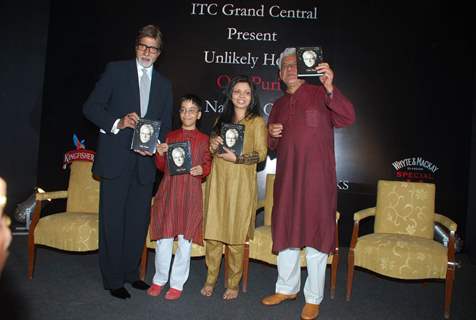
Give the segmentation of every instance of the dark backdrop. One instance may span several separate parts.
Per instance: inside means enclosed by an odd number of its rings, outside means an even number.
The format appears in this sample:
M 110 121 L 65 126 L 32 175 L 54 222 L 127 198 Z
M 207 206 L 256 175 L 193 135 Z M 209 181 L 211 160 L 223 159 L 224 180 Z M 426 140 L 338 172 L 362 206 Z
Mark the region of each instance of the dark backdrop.
M 48 190 L 62 189 L 66 184 L 68 172 L 61 169 L 63 153 L 73 148 L 72 134 L 77 133 L 91 150 L 95 148 L 97 130 L 82 117 L 81 107 L 108 61 L 133 57 L 133 42 L 137 28 L 148 23 L 159 23 L 165 35 L 165 49 L 158 62 L 158 69 L 173 81 L 175 98 L 187 92 L 200 93 L 210 104 L 201 128 L 208 132 L 211 120 L 216 114 L 212 107 L 219 104 L 220 87 L 216 84 L 220 75 L 249 74 L 271 83 L 278 80 L 276 69 L 269 66 L 250 67 L 204 63 L 203 51 L 233 51 L 261 56 L 265 53 L 279 53 L 285 46 L 321 44 L 326 56 L 336 73 L 335 83 L 355 104 L 358 120 L 352 127 L 336 130 L 336 151 L 339 186 L 339 209 L 342 213 L 341 234 L 342 245 L 348 246 L 353 211 L 375 205 L 375 183 L 379 179 L 395 179 L 398 173 L 391 163 L 408 158 L 419 157 L 437 166 L 436 173 L 420 167 L 401 168 L 400 172 L 423 173 L 426 180 L 437 184 L 437 211 L 452 217 L 459 225 L 459 233 L 464 237 L 466 218 L 473 189 L 469 189 L 470 151 L 475 148 L 471 140 L 472 114 L 475 82 L 473 29 L 469 19 L 469 10 L 460 5 L 449 6 L 439 1 L 422 1 L 417 3 L 369 1 L 362 3 L 327 1 L 277 1 L 273 3 L 288 9 L 319 7 L 318 20 L 279 19 L 251 17 L 198 16 L 190 15 L 191 3 L 187 1 L 161 2 L 140 1 L 126 5 L 104 0 L 101 4 L 51 2 L 39 159 L 38 183 Z M 243 31 L 277 32 L 278 42 L 266 42 L 226 40 L 227 27 L 235 27 Z M 267 90 L 263 83 L 260 90 L 263 105 L 270 103 L 282 94 L 279 90 Z M 234 1 L 235 7 L 257 8 L 262 4 L 269 8 L 268 2 Z M 273 170 L 273 162 L 269 161 L 261 176 Z M 35 31 L 47 29 L 45 24 L 34 23 Z M 24 149 L 10 145 L 10 150 Z M 226 2 L 216 2 L 219 8 Z M 32 149 L 38 148 L 32 140 Z M 42 20 L 48 15 L 40 13 Z M 41 71 L 36 76 L 41 79 Z
M 44 0 L 36 1 L 1 1 L 0 6 L 0 107 L 2 123 L 0 127 L 0 175 L 8 182 L 8 200 L 6 212 L 13 212 L 16 204 L 23 201 L 33 193 L 36 185 L 38 153 L 40 137 L 40 125 L 42 104 L 43 82 L 45 65 L 50 1 Z

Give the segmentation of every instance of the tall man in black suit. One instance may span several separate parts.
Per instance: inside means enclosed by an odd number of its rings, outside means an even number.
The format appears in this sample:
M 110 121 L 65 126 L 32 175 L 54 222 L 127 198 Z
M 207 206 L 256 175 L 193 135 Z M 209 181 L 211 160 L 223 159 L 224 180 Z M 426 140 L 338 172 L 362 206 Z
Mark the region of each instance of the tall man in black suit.
M 135 289 L 146 290 L 150 286 L 139 280 L 138 270 L 141 253 L 146 237 L 150 214 L 150 205 L 156 172 L 153 155 L 146 152 L 134 151 L 130 149 L 134 129 L 139 118 L 143 118 L 162 121 L 159 138 L 162 142 L 171 125 L 172 111 L 172 91 L 170 82 L 152 67 L 161 52 L 162 34 L 157 26 L 147 25 L 138 32 L 135 45 L 136 59 L 109 63 L 83 108 L 84 115 L 100 128 L 97 152 L 93 167 L 93 173 L 101 179 L 100 190 L 99 231 L 99 259 L 104 287 L 115 297 L 123 299 L 131 297 L 124 284 L 129 282 Z

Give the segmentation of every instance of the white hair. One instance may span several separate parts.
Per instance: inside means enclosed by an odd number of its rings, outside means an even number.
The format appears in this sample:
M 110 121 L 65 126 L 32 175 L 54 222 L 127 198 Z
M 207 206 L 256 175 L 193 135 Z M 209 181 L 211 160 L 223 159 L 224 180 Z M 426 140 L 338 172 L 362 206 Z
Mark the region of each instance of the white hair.
M 185 156 L 185 152 L 183 148 L 179 147 L 172 149 L 172 156 L 176 156 L 180 155 L 181 156 Z
M 286 56 L 296 55 L 296 48 L 292 47 L 288 47 L 290 48 L 286 48 L 283 52 L 281 52 L 278 62 L 278 66 L 281 71 L 282 61 Z

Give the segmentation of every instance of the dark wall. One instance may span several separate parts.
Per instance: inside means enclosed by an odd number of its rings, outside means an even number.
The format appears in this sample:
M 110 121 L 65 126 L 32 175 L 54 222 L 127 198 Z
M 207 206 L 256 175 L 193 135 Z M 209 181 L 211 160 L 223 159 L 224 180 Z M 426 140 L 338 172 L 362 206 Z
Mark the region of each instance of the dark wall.
M 358 122 L 350 129 L 348 146 L 352 156 L 352 165 L 347 166 L 355 180 L 364 184 L 340 193 L 339 206 L 344 213 L 356 211 L 360 203 L 362 208 L 375 203 L 375 192 L 371 182 L 380 179 L 395 179 L 395 171 L 391 164 L 397 160 L 418 156 L 431 161 L 439 167 L 430 181 L 437 184 L 436 210 L 454 219 L 459 225 L 458 233 L 464 237 L 466 220 L 467 191 L 471 140 L 471 118 L 474 95 L 475 58 L 473 26 L 467 10 L 460 5 L 450 6 L 440 1 L 421 1 L 412 3 L 402 2 L 377 2 L 371 3 L 351 2 L 341 6 L 339 47 L 337 51 L 339 71 L 345 70 L 349 86 L 345 91 L 352 97 L 357 109 Z M 342 73 L 338 73 L 339 80 Z
M 39 173 L 39 180 L 51 189 L 64 187 L 67 175 L 61 168 L 62 154 L 73 147 L 71 137 L 75 132 L 85 139 L 88 147 L 95 148 L 97 130 L 81 116 L 81 106 L 108 61 L 133 57 L 133 41 L 137 28 L 148 23 L 159 23 L 165 35 L 165 50 L 158 62 L 158 69 L 173 81 L 175 98 L 189 91 L 200 94 L 211 101 L 221 94 L 215 80 L 221 74 L 246 73 L 276 80 L 276 69 L 265 67 L 250 69 L 244 66 L 205 64 L 200 52 L 210 50 L 246 52 L 279 52 L 286 46 L 320 44 L 336 73 L 335 82 L 355 104 L 358 120 L 352 127 L 336 130 L 336 152 L 338 177 L 342 182 L 339 194 L 339 209 L 343 215 L 341 235 L 343 245 L 347 245 L 352 223 L 352 212 L 375 204 L 375 187 L 378 179 L 396 179 L 397 173 L 392 163 L 406 158 L 419 157 L 436 165 L 438 170 L 425 179 L 413 179 L 434 182 L 437 186 L 437 211 L 454 219 L 460 226 L 459 233 L 464 236 L 466 218 L 474 74 L 474 53 L 469 18 L 461 6 L 448 7 L 443 2 L 421 1 L 408 6 L 404 3 L 389 2 L 303 1 L 278 1 L 283 8 L 304 8 L 319 5 L 319 20 L 311 22 L 301 20 L 190 15 L 191 1 L 176 1 L 168 4 L 147 2 L 149 7 L 137 5 L 77 4 L 73 6 L 55 0 L 52 5 L 45 92 L 45 112 L 49 116 L 43 118 L 40 162 L 51 169 Z M 236 26 L 247 31 L 277 31 L 280 40 L 275 43 L 264 43 L 226 40 L 223 31 L 230 26 Z M 282 92 L 261 90 L 262 103 L 273 102 Z M 254 1 L 234 1 L 237 7 L 256 7 L 262 3 Z M 205 132 L 216 113 L 205 114 Z
M 276 80 L 276 69 L 264 68 L 252 70 L 236 66 L 205 65 L 196 52 L 205 49 L 280 52 L 284 46 L 321 44 L 336 74 L 335 83 L 355 104 L 358 120 L 352 127 L 336 130 L 336 152 L 338 177 L 342 182 L 339 193 L 339 209 L 343 215 L 341 226 L 342 246 L 348 245 L 352 220 L 352 212 L 375 204 L 375 186 L 378 179 L 396 179 L 396 171 L 391 165 L 395 161 L 411 157 L 421 157 L 436 164 L 438 169 L 429 180 L 437 184 L 437 210 L 453 218 L 459 225 L 459 234 L 471 231 L 469 220 L 466 228 L 466 213 L 474 212 L 474 154 L 470 162 L 475 143 L 471 138 L 475 75 L 473 24 L 469 18 L 470 10 L 460 5 L 448 6 L 444 1 L 396 2 L 368 2 L 326 1 L 278 1 L 282 6 L 292 8 L 319 5 L 319 19 L 314 25 L 301 21 L 244 18 L 240 17 L 217 18 L 189 16 L 190 1 L 159 2 L 139 1 L 128 5 L 110 1 L 95 3 L 33 2 L 29 12 L 22 11 L 24 4 L 9 4 L 0 10 L 3 49 L 0 53 L 2 64 L 0 105 L 9 120 L 2 128 L 2 150 L 7 150 L 1 158 L 0 173 L 9 183 L 9 208 L 30 195 L 38 177 L 39 185 L 48 190 L 64 189 L 68 173 L 61 168 L 64 153 L 74 148 L 72 141 L 73 132 L 85 139 L 88 148 L 95 149 L 97 130 L 82 116 L 81 107 L 108 61 L 133 57 L 133 40 L 138 27 L 148 23 L 159 23 L 165 35 L 165 50 L 158 63 L 158 69 L 173 81 L 175 98 L 189 91 L 198 93 L 210 100 L 217 99 L 221 90 L 215 83 L 217 75 L 243 73 L 259 75 L 270 80 Z M 226 26 L 239 26 L 250 31 L 279 31 L 279 43 L 224 41 L 222 32 Z M 272 101 L 283 93 L 279 91 L 261 91 L 262 101 Z M 41 93 L 48 25 L 49 29 L 43 102 Z M 234 1 L 237 5 L 252 7 L 260 4 L 255 1 Z M 202 125 L 206 132 L 215 113 L 210 112 Z M 41 117 L 41 142 L 38 137 Z
M 465 249 L 469 254 L 473 263 L 476 263 L 476 82 L 475 80 L 473 89 L 474 97 L 473 103 L 472 126 L 471 151 L 469 180 L 468 193 L 467 222 L 466 227 Z
M 43 86 L 49 14 L 49 0 L 20 2 L 16 1 L 2 1 L 0 8 L 0 41 L 1 45 L 0 56 L 0 106 L 2 122 L 0 129 L 0 175 L 8 182 L 8 200 L 6 212 L 11 213 L 17 203 L 23 201 L 31 195 L 36 185 L 38 152 L 40 137 L 40 124 L 42 104 Z

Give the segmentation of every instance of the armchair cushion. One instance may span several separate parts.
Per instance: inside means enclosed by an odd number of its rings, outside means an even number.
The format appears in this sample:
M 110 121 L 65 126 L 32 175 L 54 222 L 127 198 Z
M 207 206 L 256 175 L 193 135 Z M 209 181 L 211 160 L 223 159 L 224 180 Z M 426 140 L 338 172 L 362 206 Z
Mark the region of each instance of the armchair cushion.
M 99 181 L 94 179 L 91 170 L 91 162 L 85 161 L 74 161 L 71 165 L 71 167 L 68 188 L 68 195 L 66 212 L 78 212 L 99 213 Z
M 63 250 L 80 252 L 98 250 L 98 213 L 63 212 L 47 216 L 40 219 L 34 231 L 35 243 L 52 247 Z
M 374 229 L 376 233 L 392 233 L 413 235 L 429 239 L 433 239 L 433 233 L 435 214 L 434 215 L 435 192 L 435 185 L 427 183 L 412 183 L 397 181 L 390 181 L 380 180 L 378 184 L 376 214 Z
M 447 248 L 438 242 L 429 239 L 401 234 L 375 233 L 360 237 L 354 250 L 355 256 L 355 265 L 359 266 L 390 277 L 402 279 L 419 279 L 436 278 L 445 279 L 447 268 Z

